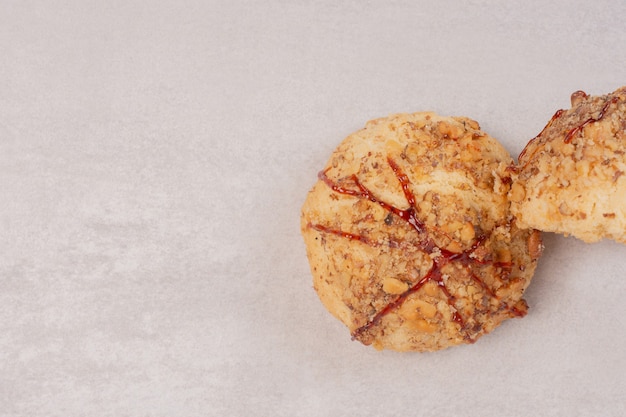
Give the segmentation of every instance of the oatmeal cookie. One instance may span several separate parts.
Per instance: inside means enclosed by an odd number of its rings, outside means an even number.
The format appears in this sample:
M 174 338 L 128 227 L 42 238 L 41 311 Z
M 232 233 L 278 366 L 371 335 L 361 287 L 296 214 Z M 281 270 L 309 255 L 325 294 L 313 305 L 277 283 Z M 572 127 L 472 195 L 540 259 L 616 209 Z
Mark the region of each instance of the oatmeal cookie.
M 431 112 L 412 114 L 400 114 L 367 122 L 365 128 L 347 137 L 333 153 L 303 205 L 301 219 L 301 230 L 305 241 L 315 289 L 326 308 L 349 328 L 353 338 L 378 349 L 429 351 L 465 343 L 472 343 L 508 318 L 525 316 L 528 307 L 522 296 L 531 279 L 542 249 L 540 232 L 519 228 L 509 211 L 510 169 L 512 158 L 496 140 L 480 130 L 478 123 L 465 117 L 443 117 Z
M 626 173 L 626 87 L 622 87 L 612 93 L 600 96 L 590 96 L 580 90 L 571 95 L 571 108 L 567 110 L 558 110 L 540 134 L 530 141 L 519 157 L 519 162 L 510 193 L 511 209 L 521 227 L 527 227 L 574 236 L 586 242 L 594 242 L 606 237 L 626 244 L 626 177 L 622 174 Z

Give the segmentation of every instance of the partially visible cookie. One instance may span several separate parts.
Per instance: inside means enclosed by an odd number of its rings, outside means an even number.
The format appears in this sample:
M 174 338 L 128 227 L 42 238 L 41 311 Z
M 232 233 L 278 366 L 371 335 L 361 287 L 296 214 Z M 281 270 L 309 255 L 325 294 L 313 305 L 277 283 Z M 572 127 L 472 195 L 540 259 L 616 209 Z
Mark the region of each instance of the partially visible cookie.
M 601 96 L 589 96 L 580 90 L 572 94 L 570 109 L 557 111 L 542 132 L 528 144 L 519 157 L 518 171 L 510 193 L 511 209 L 521 227 L 527 227 L 574 236 L 590 243 L 607 237 L 626 244 L 626 151 L 626 86 L 610 94 Z
M 354 339 L 381 349 L 429 351 L 473 342 L 508 318 L 525 316 L 528 308 L 522 296 L 532 277 L 542 246 L 539 231 L 520 229 L 510 214 L 507 197 L 511 182 L 510 173 L 511 157 L 497 141 L 482 131 L 475 121 L 461 117 L 445 117 L 426 112 L 411 114 L 400 114 L 367 122 L 365 128 L 347 137 L 334 152 L 302 207 L 301 228 L 306 245 L 315 289 L 327 309 L 348 327 Z

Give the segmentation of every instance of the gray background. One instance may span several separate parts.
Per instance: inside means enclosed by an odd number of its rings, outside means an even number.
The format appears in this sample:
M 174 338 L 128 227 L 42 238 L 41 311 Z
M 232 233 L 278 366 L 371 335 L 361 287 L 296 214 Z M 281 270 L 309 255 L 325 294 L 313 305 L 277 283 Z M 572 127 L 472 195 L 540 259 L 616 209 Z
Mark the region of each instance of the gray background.
M 568 107 L 571 92 L 607 93 L 626 83 L 626 3 L 619 1 L 327 1 L 313 2 L 291 1 L 0 1 L 0 416 L 352 416 L 621 416 L 626 415 L 626 323 L 624 315 L 626 247 L 607 241 L 591 245 L 555 235 L 545 235 L 546 251 L 527 296 L 531 311 L 525 319 L 509 321 L 476 344 L 430 354 L 379 352 L 350 341 L 348 331 L 325 311 L 314 293 L 299 229 L 299 208 L 333 148 L 348 134 L 362 127 L 366 120 L 398 112 L 434 110 L 445 115 L 469 115 L 516 156 L 558 108 Z

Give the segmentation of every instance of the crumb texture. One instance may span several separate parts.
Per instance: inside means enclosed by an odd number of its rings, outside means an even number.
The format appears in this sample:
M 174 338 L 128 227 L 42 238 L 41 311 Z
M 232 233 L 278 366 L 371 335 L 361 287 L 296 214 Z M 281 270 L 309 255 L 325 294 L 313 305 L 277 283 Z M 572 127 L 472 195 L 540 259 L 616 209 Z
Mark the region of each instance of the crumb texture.
M 334 152 L 302 207 L 301 228 L 307 248 L 315 289 L 327 309 L 348 327 L 353 338 L 379 349 L 428 351 L 475 341 L 508 318 L 524 316 L 528 308 L 522 296 L 531 279 L 542 250 L 541 237 L 538 231 L 519 227 L 510 213 L 508 195 L 511 190 L 511 157 L 497 141 L 482 131 L 475 121 L 462 117 L 443 117 L 431 112 L 400 114 L 367 122 L 365 128 L 347 137 Z
M 542 132 L 528 144 L 519 157 L 519 164 L 510 193 L 511 209 L 521 226 L 574 236 L 587 242 L 594 242 L 606 237 L 626 244 L 626 158 L 626 87 L 622 87 L 612 93 L 600 96 L 590 96 L 579 90 L 571 95 L 571 109 L 557 111 Z

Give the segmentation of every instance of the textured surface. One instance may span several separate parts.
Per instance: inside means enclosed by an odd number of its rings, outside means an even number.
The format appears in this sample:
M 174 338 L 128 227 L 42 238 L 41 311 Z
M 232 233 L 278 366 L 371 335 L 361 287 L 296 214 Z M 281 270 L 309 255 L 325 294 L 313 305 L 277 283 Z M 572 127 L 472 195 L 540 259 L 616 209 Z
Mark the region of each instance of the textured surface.
M 315 289 L 327 309 L 347 326 L 354 339 L 378 349 L 433 351 L 464 343 L 472 343 L 508 318 L 525 316 L 528 308 L 522 296 L 535 270 L 542 246 L 539 231 L 518 229 L 509 211 L 508 193 L 510 189 L 512 158 L 498 141 L 479 129 L 478 123 L 468 118 L 444 117 L 432 112 L 420 112 L 411 114 L 399 114 L 367 122 L 364 128 L 348 136 L 334 151 L 304 203 L 301 224 Z
M 512 211 L 522 225 L 575 236 L 587 242 L 596 242 L 606 237 L 626 244 L 626 179 L 623 175 L 626 171 L 626 86 L 609 94 L 590 96 L 581 91 L 574 92 L 571 97 L 572 108 L 558 110 L 539 135 L 527 144 L 520 156 L 519 165 L 511 191 Z
M 401 415 L 408 410 L 422 416 L 626 416 L 626 360 L 621 347 L 626 345 L 625 294 L 626 246 L 607 241 L 591 245 L 547 233 L 546 250 L 526 295 L 530 309 L 524 320 L 509 321 L 475 344 L 425 355 L 378 352 L 348 339 L 343 325 L 326 313 L 314 292 L 299 227 L 300 207 L 317 174 L 340 139 L 361 127 L 364 120 L 391 113 L 425 110 L 472 116 L 514 156 L 541 130 L 555 109 L 569 106 L 568 95 L 579 89 L 597 96 L 624 85 L 626 4 L 615 1 L 498 2 L 484 1 L 285 2 L 195 1 L 72 1 L 0 1 L 0 174 L 0 416 L 362 416 Z

